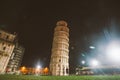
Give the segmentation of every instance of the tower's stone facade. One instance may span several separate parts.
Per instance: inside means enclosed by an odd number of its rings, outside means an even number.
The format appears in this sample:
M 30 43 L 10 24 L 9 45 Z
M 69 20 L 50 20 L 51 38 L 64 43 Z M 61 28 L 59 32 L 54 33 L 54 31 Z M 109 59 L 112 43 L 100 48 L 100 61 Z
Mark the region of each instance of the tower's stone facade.
M 54 31 L 54 36 L 53 40 L 52 51 L 50 65 L 50 71 L 52 75 L 59 76 L 69 75 L 69 28 L 67 26 L 67 22 L 63 21 L 58 21 L 56 25 L 56 27 Z

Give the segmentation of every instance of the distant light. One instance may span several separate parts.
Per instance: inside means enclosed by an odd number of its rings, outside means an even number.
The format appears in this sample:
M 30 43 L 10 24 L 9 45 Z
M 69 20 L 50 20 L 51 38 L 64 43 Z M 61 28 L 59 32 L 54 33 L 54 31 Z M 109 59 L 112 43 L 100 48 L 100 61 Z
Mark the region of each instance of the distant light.
M 93 46 L 89 46 L 90 49 L 95 49 L 95 47 Z
M 85 64 L 85 63 L 84 59 L 81 63 L 84 64 Z
M 39 65 L 37 65 L 37 69 L 40 69 L 42 67 Z
M 112 42 L 108 45 L 107 50 L 107 57 L 111 60 L 109 61 L 116 62 L 120 62 L 120 43 L 116 42 Z
M 22 68 L 21 66 L 21 70 L 23 73 L 26 69 L 26 67 L 24 65 Z
M 93 59 L 90 63 L 90 65 L 94 67 L 99 65 L 99 62 L 98 61 L 94 59 L 94 61 Z
M 26 67 L 24 66 L 22 67 L 23 71 Z

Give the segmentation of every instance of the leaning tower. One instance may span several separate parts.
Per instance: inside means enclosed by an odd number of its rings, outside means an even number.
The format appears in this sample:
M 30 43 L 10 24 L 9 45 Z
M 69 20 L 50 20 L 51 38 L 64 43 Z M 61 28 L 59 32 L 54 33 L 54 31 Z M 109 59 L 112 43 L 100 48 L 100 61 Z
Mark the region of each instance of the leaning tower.
M 69 28 L 67 26 L 67 22 L 63 21 L 58 21 L 56 25 L 56 27 L 54 31 L 54 36 L 53 40 L 52 51 L 50 63 L 50 71 L 52 75 L 58 76 L 62 76 L 69 75 Z

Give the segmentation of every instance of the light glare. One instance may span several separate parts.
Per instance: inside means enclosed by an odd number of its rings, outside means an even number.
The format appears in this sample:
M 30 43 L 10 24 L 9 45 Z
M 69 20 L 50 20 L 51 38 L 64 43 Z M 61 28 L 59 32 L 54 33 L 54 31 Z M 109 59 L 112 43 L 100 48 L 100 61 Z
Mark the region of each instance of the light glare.
M 42 67 L 39 65 L 37 65 L 37 69 L 40 69 Z
M 91 49 L 95 49 L 95 47 L 93 46 L 88 47 Z
M 98 66 L 99 62 L 96 60 L 92 60 L 90 64 L 92 66 Z
M 117 42 L 112 42 L 112 43 L 108 45 L 107 50 L 107 55 L 108 59 L 112 61 L 113 62 L 119 62 L 120 60 L 120 45 L 119 47 L 120 44 L 116 43 Z
M 84 64 L 85 64 L 85 63 L 84 59 L 81 63 Z

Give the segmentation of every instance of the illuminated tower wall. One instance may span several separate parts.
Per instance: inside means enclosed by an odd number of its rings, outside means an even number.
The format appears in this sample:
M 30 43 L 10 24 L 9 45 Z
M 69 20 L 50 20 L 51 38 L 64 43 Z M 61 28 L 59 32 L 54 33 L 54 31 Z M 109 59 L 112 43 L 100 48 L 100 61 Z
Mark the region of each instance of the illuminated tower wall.
M 67 26 L 67 22 L 63 21 L 58 21 L 56 25 L 56 27 L 54 31 L 54 36 L 53 40 L 52 51 L 50 65 L 50 71 L 52 75 L 58 76 L 62 76 L 69 75 L 69 28 Z

